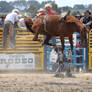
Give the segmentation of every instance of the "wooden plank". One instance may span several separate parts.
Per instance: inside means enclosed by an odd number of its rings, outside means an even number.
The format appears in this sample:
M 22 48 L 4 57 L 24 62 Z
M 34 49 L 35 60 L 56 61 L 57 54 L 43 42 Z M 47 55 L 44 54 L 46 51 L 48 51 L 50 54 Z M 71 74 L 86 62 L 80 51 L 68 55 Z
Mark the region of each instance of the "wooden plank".
M 33 38 L 17 38 L 16 41 L 33 41 Z M 43 40 L 43 38 L 39 38 L 42 40 Z M 37 41 L 36 40 L 36 42 L 37 42 Z M 39 42 L 39 41 L 38 40 L 38 42 Z
M 32 37 L 33 39 L 34 35 L 16 35 L 16 37 Z M 39 35 L 38 38 L 41 37 L 43 38 L 43 35 Z
M 4 34 L 2 33 L 4 32 L 0 32 L 0 35 Z
M 41 48 L 35 47 L 36 48 L 25 47 L 27 48 L 20 47 L 16 47 L 16 49 L 31 49 L 29 50 L 34 49 L 34 50 L 37 49 L 41 49 L 41 50 L 45 48 L 43 47 L 39 47 Z M 9 47 L 10 48 L 6 48 L 9 50 L 13 49 Z M 0 48 L 1 51 L 3 48 Z
M 16 46 L 22 46 L 20 47 L 25 46 L 43 46 L 40 44 L 35 44 L 37 45 L 33 44 L 16 44 Z
M 27 46 L 37 46 L 35 47 L 39 46 L 43 46 L 40 44 L 35 44 L 37 45 L 33 44 L 17 44 L 15 45 L 20 47 Z M 2 46 L 1 44 L 0 46 Z
M 34 43 L 32 44 L 37 43 L 42 44 L 40 42 L 31 40 L 30 42 L 30 40 L 26 41 L 21 40 L 23 41 L 18 40 L 20 41 L 16 41 L 16 43 Z
M 0 31 L 3 31 L 3 28 L 0 28 Z
M 33 35 L 32 34 L 31 32 L 17 32 L 17 35 L 26 34 L 31 35 L 29 34 Z
M 0 53 L 33 53 L 31 52 L 35 53 L 40 52 L 41 53 L 43 51 L 0 51 Z

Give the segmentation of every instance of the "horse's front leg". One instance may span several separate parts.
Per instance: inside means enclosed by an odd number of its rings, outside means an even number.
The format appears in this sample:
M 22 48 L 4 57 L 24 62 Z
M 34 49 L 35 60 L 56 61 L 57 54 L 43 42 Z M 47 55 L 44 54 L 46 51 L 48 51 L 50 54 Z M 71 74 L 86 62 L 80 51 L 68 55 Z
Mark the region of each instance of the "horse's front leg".
M 56 71 L 56 75 L 54 76 L 63 77 L 65 76 L 62 74 L 62 72 L 64 68 L 64 37 L 60 37 L 60 38 L 62 45 L 61 54 L 59 54 L 59 51 L 57 51 L 58 55 L 58 60 L 57 60 L 59 64 L 59 65 Z
M 40 39 L 38 39 L 39 32 L 36 32 L 35 37 L 34 35 L 33 41 L 37 41 L 42 42 L 42 40 Z

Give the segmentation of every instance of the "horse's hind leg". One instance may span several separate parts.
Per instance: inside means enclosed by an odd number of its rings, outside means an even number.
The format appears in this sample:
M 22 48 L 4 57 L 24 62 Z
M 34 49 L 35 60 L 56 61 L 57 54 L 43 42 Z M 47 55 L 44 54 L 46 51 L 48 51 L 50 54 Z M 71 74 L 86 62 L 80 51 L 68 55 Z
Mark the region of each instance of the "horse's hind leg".
M 68 61 L 68 63 L 66 71 L 66 76 L 69 77 L 73 77 L 71 71 L 71 65 L 72 57 L 73 45 L 72 34 L 69 38 L 69 41 L 71 46 L 71 50 L 69 54 Z
M 59 63 L 59 65 L 55 73 L 55 77 L 64 77 L 63 73 L 62 72 L 64 68 L 64 64 L 63 63 Z
M 64 37 L 60 37 L 61 42 L 62 46 L 62 54 L 64 51 L 64 46 L 65 48 L 64 41 Z
M 69 54 L 68 61 L 71 62 L 72 60 L 72 55 L 73 49 L 73 45 L 72 34 L 69 38 L 70 46 L 71 46 L 71 50 Z
M 62 59 L 61 57 L 62 60 L 60 61 L 64 62 L 64 46 L 65 48 L 64 41 L 64 37 L 60 37 L 61 42 L 62 46 L 62 50 L 61 48 L 62 52 Z
M 64 77 L 63 73 L 62 72 L 64 68 L 64 59 L 65 61 L 64 54 L 64 37 L 60 37 L 60 38 L 62 45 L 61 54 L 60 52 L 59 54 L 60 50 L 57 51 L 58 55 L 58 61 L 59 65 L 56 71 L 56 72 L 55 76 L 58 77 Z

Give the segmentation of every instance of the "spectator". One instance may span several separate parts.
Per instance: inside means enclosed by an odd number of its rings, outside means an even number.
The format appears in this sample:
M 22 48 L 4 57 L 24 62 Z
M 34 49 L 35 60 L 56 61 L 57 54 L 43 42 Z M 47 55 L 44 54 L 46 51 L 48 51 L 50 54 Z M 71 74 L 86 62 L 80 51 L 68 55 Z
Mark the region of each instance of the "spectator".
M 80 43 L 78 41 L 76 44 L 76 48 L 80 48 Z
M 13 48 L 15 47 L 15 36 L 16 32 L 14 30 L 14 24 L 18 22 L 18 20 L 19 10 L 17 9 L 13 9 L 12 12 L 7 15 L 4 22 L 4 26 L 3 39 L 3 47 L 6 48 L 7 41 L 7 37 L 9 34 L 9 38 L 8 45 Z
M 1 16 L 0 17 L 0 27 L 3 27 L 4 25 L 5 16 L 3 15 Z
M 84 17 L 80 20 L 90 29 L 92 29 L 92 21 L 91 12 L 88 10 L 87 9 L 84 13 Z
M 26 12 L 24 15 L 24 17 L 20 18 L 18 23 L 18 27 L 21 28 L 26 28 L 24 21 L 25 18 L 29 17 Z

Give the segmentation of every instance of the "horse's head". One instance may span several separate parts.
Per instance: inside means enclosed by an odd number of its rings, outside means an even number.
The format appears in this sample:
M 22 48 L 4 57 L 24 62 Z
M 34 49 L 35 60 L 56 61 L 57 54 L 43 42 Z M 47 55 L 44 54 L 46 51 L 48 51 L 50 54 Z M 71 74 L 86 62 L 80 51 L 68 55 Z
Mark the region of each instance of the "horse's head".
M 32 19 L 27 17 L 28 18 L 24 18 L 24 22 L 28 30 L 29 31 L 33 33 L 34 33 L 34 32 L 32 28 L 33 23 Z
M 86 48 L 88 47 L 88 30 L 85 26 L 80 32 L 80 36 L 81 42 L 83 47 Z
M 80 33 L 80 38 L 82 47 L 86 48 L 87 46 L 88 48 L 88 36 L 87 38 L 88 34 L 88 30 L 84 24 L 79 20 L 76 19 L 72 21 L 75 23 L 75 26 L 74 26 L 76 30 L 76 32 Z

